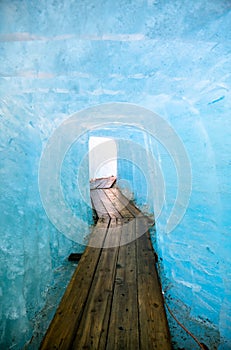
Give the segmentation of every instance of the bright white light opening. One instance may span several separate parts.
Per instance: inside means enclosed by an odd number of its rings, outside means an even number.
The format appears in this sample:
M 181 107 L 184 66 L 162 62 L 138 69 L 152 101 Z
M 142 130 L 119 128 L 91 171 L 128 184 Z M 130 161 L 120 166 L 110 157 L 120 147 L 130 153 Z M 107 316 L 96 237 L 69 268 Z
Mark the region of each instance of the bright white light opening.
M 115 140 L 110 138 L 100 137 L 90 137 L 89 142 L 89 171 L 90 179 L 106 177 L 113 176 L 117 176 L 117 146 Z

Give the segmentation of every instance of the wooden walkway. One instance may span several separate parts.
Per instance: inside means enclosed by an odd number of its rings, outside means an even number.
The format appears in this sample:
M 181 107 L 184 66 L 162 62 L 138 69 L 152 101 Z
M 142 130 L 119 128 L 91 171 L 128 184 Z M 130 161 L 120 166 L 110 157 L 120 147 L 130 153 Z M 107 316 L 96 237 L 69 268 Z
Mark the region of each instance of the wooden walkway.
M 89 245 L 86 249 L 68 286 L 61 302 L 44 338 L 40 350 L 55 349 L 69 350 L 67 349 L 147 350 L 158 349 L 163 350 L 171 349 L 171 344 L 162 295 L 155 265 L 155 256 L 151 244 L 148 230 L 149 220 L 113 186 L 115 178 L 97 180 L 91 183 L 91 197 L 93 206 L 97 212 L 98 220 L 91 236 Z

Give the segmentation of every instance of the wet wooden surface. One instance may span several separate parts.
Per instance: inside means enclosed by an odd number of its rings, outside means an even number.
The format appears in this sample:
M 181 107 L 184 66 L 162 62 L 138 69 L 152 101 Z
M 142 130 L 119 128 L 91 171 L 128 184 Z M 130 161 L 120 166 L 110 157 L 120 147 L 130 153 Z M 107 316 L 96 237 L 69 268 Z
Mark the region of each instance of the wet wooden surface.
M 126 199 L 116 187 L 112 187 L 115 183 L 115 177 L 107 179 L 101 179 L 91 182 L 91 198 L 98 220 L 91 235 L 89 243 L 66 290 L 62 300 L 43 340 L 40 349 L 91 349 L 124 350 L 129 349 L 134 350 L 171 349 L 171 344 L 161 290 L 155 264 L 155 257 L 151 243 L 148 230 L 150 219 L 143 215 L 135 205 Z

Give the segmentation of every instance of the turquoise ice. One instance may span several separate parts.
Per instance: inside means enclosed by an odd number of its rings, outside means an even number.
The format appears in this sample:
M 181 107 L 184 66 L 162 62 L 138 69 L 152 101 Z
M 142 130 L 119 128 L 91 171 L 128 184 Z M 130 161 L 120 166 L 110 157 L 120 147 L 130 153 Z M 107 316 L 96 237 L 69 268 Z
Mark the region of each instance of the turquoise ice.
M 54 132 L 73 115 L 89 108 L 108 103 L 127 103 L 157 114 L 174 130 L 184 146 L 188 156 L 192 173 L 192 190 L 186 211 L 180 223 L 170 232 L 165 229 L 177 196 L 177 166 L 164 146 L 147 132 L 153 123 L 152 117 L 144 117 L 143 129 L 110 125 L 91 131 L 85 118 L 78 119 L 82 129 L 82 136 L 72 144 L 65 155 L 60 172 L 60 184 L 64 200 L 75 216 L 83 219 L 87 226 L 92 224 L 88 193 L 89 167 L 87 155 L 89 151 L 89 136 L 114 138 L 117 144 L 117 173 L 124 191 L 128 186 L 139 206 L 158 216 L 153 241 L 160 260 L 160 274 L 166 298 L 176 315 L 197 337 L 211 348 L 231 349 L 231 251 L 230 228 L 231 190 L 230 175 L 231 160 L 230 85 L 230 42 L 231 4 L 225 0 L 202 1 L 168 0 L 102 0 L 57 1 L 1 0 L 0 5 L 0 80 L 0 144 L 1 226 L 0 347 L 19 350 L 30 341 L 37 322 L 36 316 L 47 304 L 50 293 L 70 251 L 82 251 L 88 233 L 80 229 L 76 234 L 83 242 L 72 240 L 60 231 L 47 215 L 39 191 L 39 167 L 42 154 Z M 178 348 L 193 349 L 191 339 L 183 340 L 185 334 L 170 320 L 173 340 Z M 148 155 L 154 158 L 155 166 L 150 173 Z M 62 142 L 58 140 L 54 157 L 60 154 Z M 187 183 L 187 172 L 181 179 L 182 186 Z M 156 182 L 157 174 L 160 181 L 160 192 Z M 76 180 L 81 173 L 80 177 L 81 191 Z M 134 144 L 139 146 L 133 152 Z M 135 120 L 131 114 L 131 124 Z

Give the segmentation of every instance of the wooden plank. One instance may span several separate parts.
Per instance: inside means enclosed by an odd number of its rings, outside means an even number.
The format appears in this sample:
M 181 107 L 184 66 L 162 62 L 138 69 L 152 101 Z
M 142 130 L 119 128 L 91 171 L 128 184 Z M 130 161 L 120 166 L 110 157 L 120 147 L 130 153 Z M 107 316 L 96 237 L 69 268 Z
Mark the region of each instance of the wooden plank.
M 137 253 L 138 299 L 139 310 L 140 330 L 140 345 L 142 350 L 157 349 L 161 350 L 164 349 L 171 349 L 170 335 L 169 334 L 166 315 L 159 280 L 157 274 L 155 263 L 155 258 L 148 231 L 137 240 Z M 137 219 L 136 223 L 138 236 L 140 231 L 144 231 L 143 225 L 147 226 L 147 220 L 141 219 Z
M 98 189 L 102 189 L 111 188 L 115 182 L 116 181 L 116 177 L 110 177 L 101 179 L 102 180 L 98 186 L 97 187 Z
M 112 220 L 105 240 L 104 248 L 111 246 L 115 246 L 115 248 L 111 248 L 103 249 L 100 258 L 88 298 L 83 314 L 79 327 L 76 333 L 75 340 L 72 348 L 77 350 L 80 349 L 105 349 L 106 343 L 108 325 L 111 306 L 114 282 L 117 258 L 118 256 L 118 247 L 121 234 L 122 226 L 118 224 L 116 220 Z
M 105 178 L 101 178 L 93 180 L 90 183 L 90 189 L 92 190 L 96 189 L 111 188 L 114 184 L 116 181 L 116 177 L 114 176 L 110 176 L 112 177 Z
M 136 219 L 137 218 L 131 218 L 133 219 L 127 218 L 129 219 L 123 219 L 123 224 L 124 228 L 123 232 L 124 232 L 121 238 L 120 245 L 121 246 L 128 244 L 135 240 L 136 240 L 137 236 L 136 235 L 136 231 L 134 226 Z
M 83 255 L 68 287 L 40 348 L 41 350 L 56 349 L 66 350 L 73 349 L 114 349 L 135 349 L 139 350 L 160 349 L 171 349 L 170 340 L 162 295 L 155 264 L 155 258 L 148 231 L 150 224 L 150 219 L 142 214 L 139 209 L 125 198 L 117 188 L 91 190 L 91 198 L 99 217 L 97 224 L 90 238 L 89 244 Z M 106 179 L 100 179 L 96 185 L 106 186 Z
M 102 188 L 107 189 L 112 187 L 116 181 L 116 177 L 112 176 L 107 179 L 107 182 L 104 183 Z
M 92 190 L 96 189 L 96 187 L 95 182 L 91 182 L 90 185 L 90 190 Z
M 137 282 L 136 259 L 136 243 L 134 240 L 133 242 L 124 246 L 120 247 L 118 259 L 116 267 L 116 273 L 114 290 L 112 306 L 107 343 L 106 349 L 109 350 L 134 349 L 139 350 L 139 330 L 137 296 Z M 134 222 L 130 227 L 123 225 L 122 234 L 133 236 Z
M 100 178 L 102 179 L 98 179 L 97 189 L 100 189 L 104 187 L 104 184 L 108 182 L 108 181 L 107 177 L 106 179 L 104 178 Z
M 119 200 L 112 191 L 111 189 L 105 189 L 104 191 L 112 203 L 124 219 L 125 218 L 133 218 L 134 216 L 126 207 L 124 204 L 119 201 Z
M 40 347 L 41 350 L 56 349 L 66 350 L 70 348 L 75 334 L 82 316 L 83 309 L 86 302 L 100 256 L 101 252 L 101 249 L 87 247 L 67 288 L 59 306 Z M 95 240 L 96 236 L 99 244 L 103 245 L 109 223 L 109 219 L 107 220 L 99 220 L 93 231 L 91 240 Z
M 91 190 L 90 192 L 91 196 L 92 204 L 93 202 L 93 207 L 94 207 L 98 217 L 101 218 L 109 218 L 109 214 L 102 201 L 99 195 L 99 190 Z
M 101 180 L 99 186 L 98 184 L 97 189 L 102 189 L 108 186 L 109 180 L 110 179 L 106 178 Z
M 144 215 L 135 205 L 133 202 L 128 200 L 121 192 L 118 188 L 110 188 L 111 191 L 125 207 L 126 208 L 132 213 L 134 217 L 146 218 L 146 219 L 148 223 L 148 228 L 152 227 L 155 223 L 155 221 L 153 217 Z
M 96 179 L 90 182 L 90 189 L 92 190 L 97 189 L 97 188 L 100 184 L 102 180 L 103 179 Z
M 122 218 L 121 214 L 118 211 L 110 200 L 105 193 L 103 189 L 99 189 L 98 191 L 97 189 L 98 194 L 106 209 L 108 213 L 111 218 Z
M 137 216 L 142 215 L 143 217 L 143 215 L 139 209 L 124 196 L 118 188 L 111 188 L 111 190 L 121 203 L 130 211 L 133 216 Z

